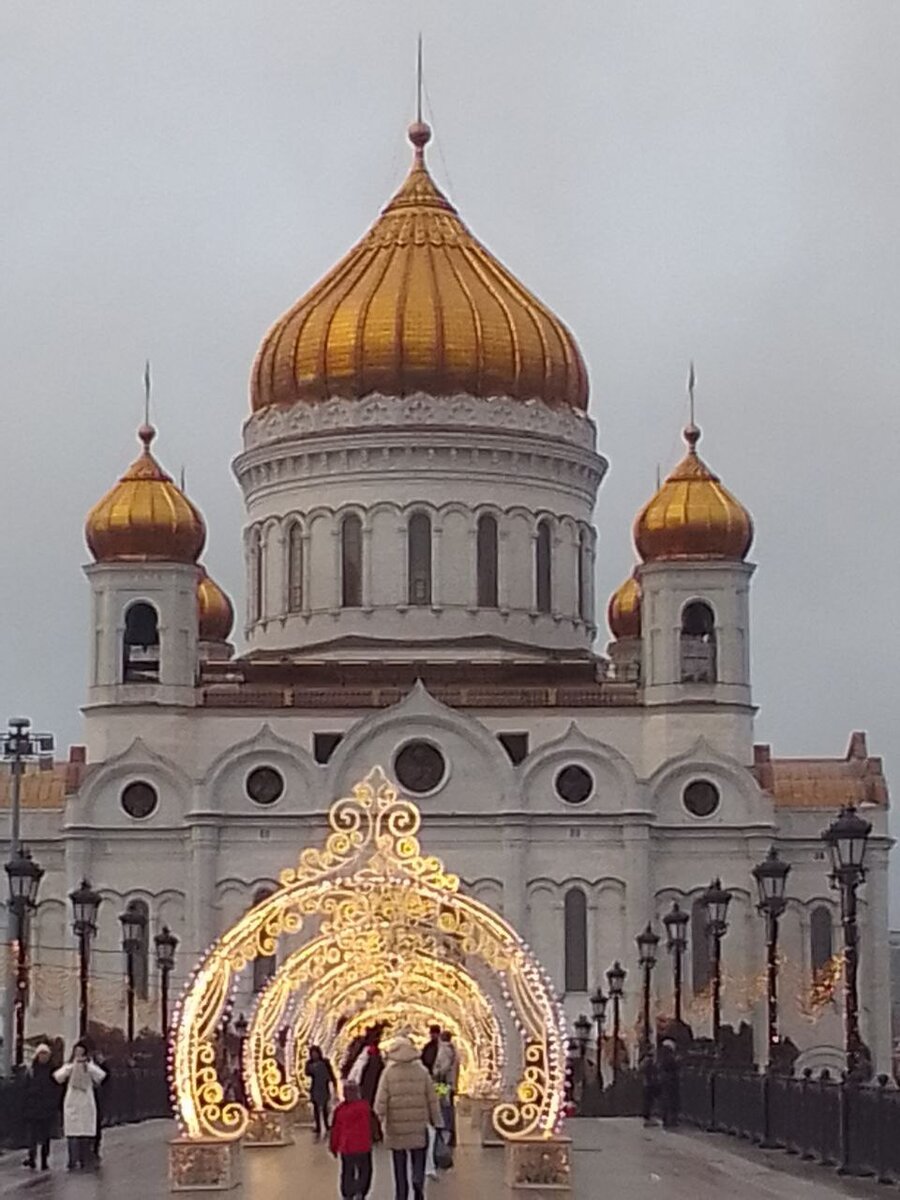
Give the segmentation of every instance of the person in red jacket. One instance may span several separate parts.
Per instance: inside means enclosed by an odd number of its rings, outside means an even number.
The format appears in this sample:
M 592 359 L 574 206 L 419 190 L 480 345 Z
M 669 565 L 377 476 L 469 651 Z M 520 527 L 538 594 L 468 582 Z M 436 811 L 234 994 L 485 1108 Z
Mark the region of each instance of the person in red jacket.
M 348 1081 L 344 1086 L 344 1100 L 334 1111 L 330 1137 L 330 1149 L 332 1154 L 341 1158 L 340 1191 L 344 1200 L 366 1200 L 372 1181 L 372 1111 L 367 1101 L 361 1099 L 359 1085 Z

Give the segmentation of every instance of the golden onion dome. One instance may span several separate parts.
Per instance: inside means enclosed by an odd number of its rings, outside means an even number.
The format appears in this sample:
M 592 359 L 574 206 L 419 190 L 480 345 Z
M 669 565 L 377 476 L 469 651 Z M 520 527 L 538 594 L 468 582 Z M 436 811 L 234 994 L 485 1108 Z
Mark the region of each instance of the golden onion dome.
M 614 638 L 618 639 L 641 636 L 641 608 L 642 594 L 640 584 L 634 572 L 616 589 L 610 598 L 607 610 L 608 625 Z
M 231 634 L 234 623 L 234 610 L 231 600 L 225 592 L 208 574 L 205 568 L 200 565 L 197 587 L 198 619 L 198 637 L 201 642 L 227 642 Z
M 405 182 L 361 241 L 269 330 L 258 352 L 251 377 L 251 402 L 254 412 L 272 405 L 321 402 L 332 397 L 361 398 L 374 392 L 398 397 L 418 392 L 438 396 L 466 393 L 477 397 L 506 396 L 587 410 L 588 384 L 586 368 L 574 338 L 565 325 L 538 300 L 470 233 L 447 198 L 439 191 L 424 162 L 424 149 L 432 134 L 428 126 L 417 121 L 408 132 L 416 154 Z
M 114 486 L 92 509 L 86 518 L 85 537 L 90 552 L 97 562 L 148 561 L 196 563 L 205 544 L 206 530 L 202 516 L 156 461 L 149 448 L 157 431 L 146 423 L 137 432 L 144 449 Z
M 696 447 L 701 435 L 700 429 L 691 423 L 683 433 L 689 451 L 637 517 L 634 527 L 634 541 L 639 554 L 645 562 L 684 559 L 744 560 L 754 539 L 751 515 L 724 486 L 697 454 Z

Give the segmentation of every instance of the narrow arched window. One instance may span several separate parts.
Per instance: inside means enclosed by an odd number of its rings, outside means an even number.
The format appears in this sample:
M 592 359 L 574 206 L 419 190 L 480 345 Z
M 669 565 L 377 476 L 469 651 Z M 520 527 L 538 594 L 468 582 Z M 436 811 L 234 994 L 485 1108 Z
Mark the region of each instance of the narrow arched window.
M 582 888 L 573 888 L 566 892 L 564 903 L 565 945 L 565 992 L 586 992 L 588 976 L 587 933 L 587 909 L 586 896 Z
M 133 604 L 126 610 L 123 643 L 123 683 L 141 683 L 158 682 L 160 675 L 160 641 L 158 627 L 158 615 L 156 609 L 148 603 L 141 601 Z
M 691 914 L 691 949 L 692 989 L 695 996 L 707 994 L 711 979 L 711 961 L 709 935 L 707 928 L 707 913 L 702 901 L 698 899 L 693 904 Z
M 288 538 L 288 555 L 287 566 L 288 588 L 288 612 L 300 612 L 303 604 L 303 538 L 302 529 L 298 522 L 294 522 L 290 527 Z
M 579 618 L 586 623 L 590 623 L 592 619 L 591 606 L 590 567 L 590 538 L 587 530 L 582 530 L 579 538 L 577 572 L 577 589 Z
M 539 523 L 535 543 L 535 595 L 537 612 L 550 613 L 552 608 L 552 535 L 549 521 L 545 519 Z
M 277 956 L 273 954 L 266 956 L 259 956 L 253 962 L 253 990 L 256 994 L 261 991 L 276 972 L 277 966 Z M 273 894 L 271 888 L 261 888 L 256 891 L 253 900 L 253 907 L 261 903 Z
M 251 585 L 251 622 L 257 622 L 262 619 L 264 608 L 264 585 L 265 569 L 263 543 L 261 532 L 257 529 L 253 532 L 250 549 Z
M 682 682 L 715 683 L 717 678 L 717 654 L 715 618 L 712 608 L 705 601 L 694 601 L 686 605 L 682 613 L 680 648 Z
M 833 923 L 831 910 L 825 905 L 820 905 L 813 909 L 810 919 L 810 942 L 812 974 L 814 979 L 818 978 L 829 964 L 834 954 L 833 939 Z
M 484 514 L 478 519 L 477 530 L 477 561 L 476 565 L 477 585 L 477 603 L 479 607 L 496 608 L 498 604 L 498 528 L 496 518 L 490 514 Z
M 432 528 L 430 516 L 423 512 L 416 512 L 409 518 L 407 530 L 408 586 L 408 604 L 415 606 L 430 605 L 432 598 Z
M 145 901 L 139 899 L 130 901 L 130 907 L 134 910 L 140 912 L 145 919 L 141 932 L 141 943 L 133 955 L 133 974 L 135 994 L 140 1000 L 147 1000 L 149 993 L 149 958 L 150 936 L 150 914 L 148 905 Z
M 341 602 L 343 607 L 362 607 L 362 522 L 357 514 L 347 514 L 341 524 Z

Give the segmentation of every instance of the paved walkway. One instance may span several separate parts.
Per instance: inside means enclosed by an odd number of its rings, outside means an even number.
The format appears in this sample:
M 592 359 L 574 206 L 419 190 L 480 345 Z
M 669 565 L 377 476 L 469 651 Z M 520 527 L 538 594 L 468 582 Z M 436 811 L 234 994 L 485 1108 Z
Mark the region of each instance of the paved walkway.
M 832 1200 L 836 1197 L 880 1197 L 885 1200 L 898 1194 L 894 1189 L 860 1181 L 842 1182 L 832 1173 L 776 1153 L 767 1155 L 724 1137 L 645 1130 L 634 1120 L 573 1121 L 575 1183 L 574 1200 Z M 0 1161 L 0 1197 L 26 1197 L 32 1200 L 161 1200 L 169 1196 L 166 1180 L 166 1140 L 173 1130 L 167 1122 L 155 1122 L 108 1132 L 102 1171 L 97 1175 L 70 1175 L 60 1168 L 64 1160 L 62 1143 L 54 1143 L 54 1169 L 47 1175 L 22 1169 L 20 1155 L 6 1154 Z M 232 1200 L 330 1200 L 337 1195 L 335 1167 L 325 1148 L 313 1144 L 303 1130 L 295 1146 L 287 1149 L 248 1151 L 244 1187 L 226 1194 Z M 428 1200 L 511 1200 L 513 1194 L 503 1186 L 503 1152 L 466 1145 L 459 1150 L 456 1169 L 429 1187 Z M 389 1162 L 383 1152 L 378 1155 L 375 1187 L 369 1200 L 393 1200 Z M 516 1192 L 517 1197 L 539 1200 L 558 1200 L 560 1193 Z M 197 1200 L 212 1193 L 195 1193 Z

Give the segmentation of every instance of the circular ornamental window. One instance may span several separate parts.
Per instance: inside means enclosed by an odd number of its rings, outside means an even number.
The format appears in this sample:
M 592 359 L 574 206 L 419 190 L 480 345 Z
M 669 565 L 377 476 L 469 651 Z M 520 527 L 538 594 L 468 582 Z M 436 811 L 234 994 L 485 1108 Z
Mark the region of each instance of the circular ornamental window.
M 708 817 L 716 811 L 720 803 L 720 793 L 715 784 L 707 780 L 694 780 L 685 787 L 683 794 L 683 803 L 689 813 L 697 817 Z
M 284 779 L 279 771 L 271 767 L 264 766 L 253 769 L 247 777 L 245 786 L 248 797 L 257 804 L 264 805 L 272 805 L 280 799 L 284 791 Z
M 446 771 L 446 761 L 441 751 L 435 746 L 428 742 L 417 740 L 408 743 L 400 749 L 395 758 L 394 768 L 397 779 L 404 789 L 414 794 L 421 795 L 434 791 L 444 778 Z
M 150 816 L 155 810 L 158 804 L 158 793 L 152 785 L 144 781 L 137 781 L 127 785 L 123 790 L 120 798 L 122 807 L 126 814 L 135 819 L 142 819 Z
M 556 776 L 554 785 L 559 798 L 570 804 L 582 804 L 589 798 L 593 791 L 594 785 L 593 777 L 588 770 L 577 764 L 569 764 L 561 769 Z

